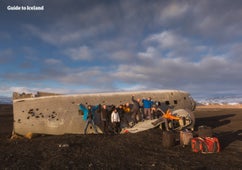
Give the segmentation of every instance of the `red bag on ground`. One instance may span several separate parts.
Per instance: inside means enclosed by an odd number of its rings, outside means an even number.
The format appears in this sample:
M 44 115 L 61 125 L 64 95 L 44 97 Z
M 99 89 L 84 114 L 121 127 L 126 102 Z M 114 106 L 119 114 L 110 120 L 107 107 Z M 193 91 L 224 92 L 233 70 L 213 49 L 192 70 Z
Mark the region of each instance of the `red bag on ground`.
M 193 153 L 194 152 L 200 152 L 205 154 L 208 153 L 213 153 L 220 152 L 220 144 L 218 138 L 214 137 L 196 137 L 191 140 L 191 145 Z

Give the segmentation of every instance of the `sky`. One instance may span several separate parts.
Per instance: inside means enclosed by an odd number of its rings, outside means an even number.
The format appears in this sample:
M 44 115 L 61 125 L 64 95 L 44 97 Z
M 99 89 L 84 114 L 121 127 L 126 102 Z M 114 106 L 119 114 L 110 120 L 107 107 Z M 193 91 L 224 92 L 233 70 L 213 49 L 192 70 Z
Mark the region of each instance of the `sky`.
M 188 91 L 192 96 L 197 97 L 242 94 L 242 1 L 238 0 L 229 1 L 223 0 L 128 0 L 0 0 L 0 96 L 11 96 L 13 92 L 31 92 L 42 91 L 67 94 L 82 93 L 90 93 L 110 91 L 129 91 L 173 89 Z M 34 7 L 42 7 L 43 10 L 26 10 L 22 7 Z M 12 10 L 17 6 L 21 10 Z

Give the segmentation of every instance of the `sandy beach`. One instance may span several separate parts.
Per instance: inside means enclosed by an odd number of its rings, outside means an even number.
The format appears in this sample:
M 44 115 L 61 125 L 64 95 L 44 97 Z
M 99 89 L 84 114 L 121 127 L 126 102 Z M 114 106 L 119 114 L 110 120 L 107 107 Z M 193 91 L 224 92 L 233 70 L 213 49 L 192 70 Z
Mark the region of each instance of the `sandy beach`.
M 73 135 L 51 136 L 45 135 L 36 137 L 31 139 L 22 138 L 10 140 L 13 123 L 13 116 L 11 112 L 1 110 L 0 119 L 0 169 L 227 169 L 242 169 L 242 105 L 210 105 L 208 106 L 198 106 L 195 112 L 196 118 L 195 135 L 198 126 L 203 125 L 211 126 L 215 136 L 219 138 L 221 146 L 221 153 L 211 154 L 192 153 L 190 145 L 184 148 L 178 144 L 170 149 L 163 148 L 161 144 L 162 138 L 162 131 L 158 128 L 134 134 L 110 135 Z
M 231 105 L 227 104 L 222 104 L 224 105 L 216 104 L 212 104 L 208 105 L 200 105 L 196 107 L 196 110 L 207 109 L 228 109 L 226 108 L 234 109 L 232 108 L 237 109 L 242 109 L 242 104 L 229 104 Z

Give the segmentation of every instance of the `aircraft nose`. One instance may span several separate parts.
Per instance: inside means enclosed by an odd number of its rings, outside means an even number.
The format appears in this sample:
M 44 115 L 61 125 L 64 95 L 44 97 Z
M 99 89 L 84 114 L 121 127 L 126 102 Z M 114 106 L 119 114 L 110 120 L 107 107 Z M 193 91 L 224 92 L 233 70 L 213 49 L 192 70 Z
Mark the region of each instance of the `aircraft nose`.
M 192 107 L 192 111 L 194 111 L 196 107 L 196 101 L 192 98 L 191 97 Z
M 194 111 L 196 107 L 196 101 L 190 96 L 189 96 L 191 103 L 191 110 Z

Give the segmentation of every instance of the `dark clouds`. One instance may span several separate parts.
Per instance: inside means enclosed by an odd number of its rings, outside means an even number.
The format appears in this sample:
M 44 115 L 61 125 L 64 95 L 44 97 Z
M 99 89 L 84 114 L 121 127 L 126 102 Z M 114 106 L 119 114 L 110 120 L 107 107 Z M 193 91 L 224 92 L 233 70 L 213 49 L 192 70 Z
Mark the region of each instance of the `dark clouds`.
M 64 92 L 76 92 L 84 90 L 90 91 L 94 90 L 107 91 L 129 89 L 177 89 L 186 90 L 196 95 L 208 95 L 240 93 L 242 81 L 240 77 L 242 66 L 241 61 L 242 31 L 241 33 L 242 1 L 211 1 L 207 0 L 201 1 L 130 1 L 126 0 L 118 1 L 74 1 L 70 0 L 58 1 L 43 1 L 14 1 L 23 4 L 45 5 L 45 10 L 41 12 L 34 12 L 24 13 L 24 11 L 14 12 L 3 10 L 4 27 L 0 29 L 0 35 L 9 42 L 6 47 L 0 48 L 0 62 L 5 64 L 8 60 L 4 56 L 15 56 L 16 64 L 24 70 L 13 71 L 1 76 L 8 81 L 10 89 L 18 89 L 18 81 L 22 87 L 37 89 L 57 89 Z M 28 85 L 29 79 L 35 82 L 35 87 Z M 13 55 L 16 47 L 19 55 Z M 3 6 L 7 5 L 8 1 L 2 1 Z M 19 56 L 22 56 L 23 61 L 19 62 Z M 15 25 L 8 20 L 16 21 Z M 39 79 L 40 86 L 36 85 Z

